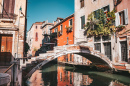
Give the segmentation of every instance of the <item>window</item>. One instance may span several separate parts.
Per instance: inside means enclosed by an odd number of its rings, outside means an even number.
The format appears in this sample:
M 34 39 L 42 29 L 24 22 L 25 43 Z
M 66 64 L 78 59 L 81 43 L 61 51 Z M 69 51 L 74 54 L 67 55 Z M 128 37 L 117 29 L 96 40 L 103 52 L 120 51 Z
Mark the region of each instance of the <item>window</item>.
M 62 35 L 63 30 L 63 26 L 61 24 L 60 29 Z
M 72 30 L 72 19 L 70 19 L 69 22 L 69 27 L 70 25 Z
M 54 28 L 56 29 L 53 31 L 57 32 L 58 28 Z
M 69 26 L 72 26 L 72 19 L 70 19 L 69 22 Z
M 97 50 L 101 52 L 101 44 L 100 43 L 96 43 L 95 45 L 94 43 L 95 50 Z
M 116 26 L 123 25 L 127 25 L 128 23 L 128 11 L 129 10 L 125 9 L 123 11 L 115 13 L 116 17 L 115 21 L 116 23 L 115 22 Z
M 5 18 L 9 18 L 13 19 L 14 17 L 14 12 L 15 0 L 4 0 L 3 3 L 3 8 L 2 17 Z
M 96 37 L 95 35 L 94 40 L 94 42 L 100 42 L 101 41 L 101 37 L 100 36 Z
M 95 1 L 97 0 L 93 0 L 93 2 Z
M 36 28 L 37 30 L 37 25 Z
M 124 11 L 123 11 L 119 13 L 120 23 L 120 25 L 125 25 L 125 20 L 124 15 Z
M 60 81 L 62 81 L 62 73 L 60 71 Z
M 80 0 L 80 4 L 81 8 L 84 7 L 84 0 Z
M 85 24 L 85 16 L 82 16 L 81 19 L 81 29 L 83 29 Z
M 72 61 L 72 54 L 70 54 L 70 61 Z
M 121 45 L 121 59 L 122 61 L 126 61 L 126 63 L 128 59 L 127 58 L 127 43 L 128 42 L 124 41 L 120 43 Z
M 35 40 L 36 41 L 38 41 L 38 33 L 36 31 Z
M 107 56 L 111 61 L 111 43 L 104 43 L 104 47 L 105 55 L 107 55 Z
M 105 41 L 111 40 L 111 36 L 102 36 L 102 40 Z
M 69 37 L 67 37 L 67 44 L 66 45 L 70 44 L 69 43 Z

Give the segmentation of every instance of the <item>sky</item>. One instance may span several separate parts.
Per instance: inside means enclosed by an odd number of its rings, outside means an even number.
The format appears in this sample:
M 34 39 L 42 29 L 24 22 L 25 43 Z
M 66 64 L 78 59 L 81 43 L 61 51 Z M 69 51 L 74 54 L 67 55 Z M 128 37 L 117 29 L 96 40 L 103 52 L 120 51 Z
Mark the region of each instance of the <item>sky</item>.
M 69 16 L 74 13 L 74 0 L 28 0 L 27 13 L 27 31 L 31 28 L 32 24 L 36 22 L 42 22 L 47 20 L 51 23 L 57 19 L 57 17 L 65 18 Z

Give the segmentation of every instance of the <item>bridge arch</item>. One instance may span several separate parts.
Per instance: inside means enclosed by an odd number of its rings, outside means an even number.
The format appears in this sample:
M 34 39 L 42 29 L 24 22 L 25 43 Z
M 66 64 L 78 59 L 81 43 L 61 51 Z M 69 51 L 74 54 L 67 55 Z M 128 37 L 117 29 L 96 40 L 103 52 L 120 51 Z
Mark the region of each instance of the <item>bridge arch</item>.
M 106 65 L 110 67 L 110 68 L 114 68 L 112 66 L 112 62 L 110 60 L 107 56 L 103 54 L 98 51 L 94 50 L 93 48 L 89 46 L 84 44 L 79 44 L 81 45 L 69 45 L 59 46 L 55 47 L 53 52 L 51 52 L 53 51 L 42 54 L 40 54 L 37 58 L 37 60 L 44 59 L 46 58 L 46 60 L 44 60 L 44 61 L 40 63 L 36 66 L 28 73 L 26 77 L 32 76 L 30 75 L 33 73 L 42 66 L 51 61 L 61 56 L 69 54 L 77 54 L 82 56 L 85 57 L 91 61 L 96 65 L 97 64 Z

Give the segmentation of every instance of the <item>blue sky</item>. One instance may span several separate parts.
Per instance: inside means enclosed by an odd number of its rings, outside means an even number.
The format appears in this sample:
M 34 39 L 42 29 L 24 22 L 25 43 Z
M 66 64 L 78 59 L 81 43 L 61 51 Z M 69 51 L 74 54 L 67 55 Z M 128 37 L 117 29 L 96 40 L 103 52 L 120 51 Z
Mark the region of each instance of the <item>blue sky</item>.
M 28 0 L 27 15 L 27 31 L 28 31 L 33 23 L 38 22 L 46 21 L 47 20 L 52 23 L 52 22 L 56 20 L 57 17 L 65 18 L 70 15 L 74 13 L 74 0 Z

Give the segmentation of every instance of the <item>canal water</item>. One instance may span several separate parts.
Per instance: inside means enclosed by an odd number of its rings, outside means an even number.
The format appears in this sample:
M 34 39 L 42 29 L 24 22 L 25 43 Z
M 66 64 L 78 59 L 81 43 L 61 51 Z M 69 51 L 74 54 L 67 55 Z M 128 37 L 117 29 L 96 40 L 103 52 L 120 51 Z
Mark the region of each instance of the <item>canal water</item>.
M 34 73 L 32 75 L 27 81 L 28 86 L 130 86 L 130 78 L 129 76 L 125 76 L 121 75 L 113 74 L 103 72 L 93 71 L 83 69 L 79 69 L 74 67 L 67 66 L 63 66 L 56 64 L 50 63 L 44 66 L 39 70 L 38 70 Z

